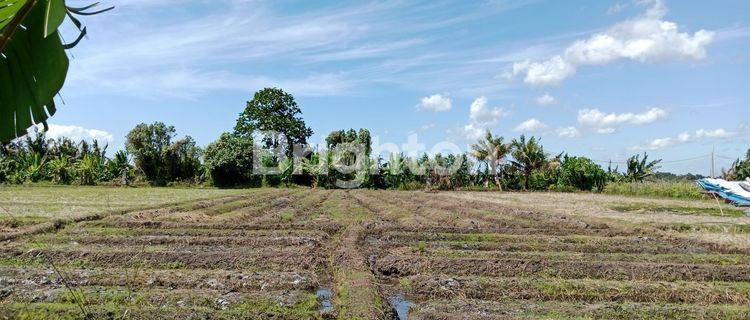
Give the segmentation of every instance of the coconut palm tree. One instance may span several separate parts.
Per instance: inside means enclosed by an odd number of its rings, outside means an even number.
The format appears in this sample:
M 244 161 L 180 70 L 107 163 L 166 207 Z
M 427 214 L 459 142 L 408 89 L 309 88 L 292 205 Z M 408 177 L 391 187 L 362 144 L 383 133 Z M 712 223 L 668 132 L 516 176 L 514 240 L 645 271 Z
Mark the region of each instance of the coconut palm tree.
M 524 176 L 524 186 L 528 191 L 530 184 L 530 177 L 533 171 L 544 167 L 547 163 L 547 156 L 544 151 L 539 139 L 532 137 L 527 140 L 525 135 L 521 135 L 519 139 L 513 139 L 511 143 L 513 160 L 512 162 L 514 166 L 523 172 Z
M 498 174 L 498 169 L 505 161 L 505 159 L 510 152 L 510 145 L 505 143 L 502 136 L 495 136 L 488 130 L 484 138 L 479 140 L 477 144 L 472 145 L 472 154 L 477 160 L 485 163 L 490 171 L 497 186 L 502 189 Z M 488 184 L 486 180 L 484 184 Z
M 659 164 L 663 160 L 659 159 L 649 162 L 648 159 L 648 155 L 644 152 L 642 160 L 639 155 L 635 155 L 631 157 L 627 160 L 627 170 L 626 177 L 629 181 L 634 182 L 641 182 L 647 177 L 651 175 L 660 168 Z

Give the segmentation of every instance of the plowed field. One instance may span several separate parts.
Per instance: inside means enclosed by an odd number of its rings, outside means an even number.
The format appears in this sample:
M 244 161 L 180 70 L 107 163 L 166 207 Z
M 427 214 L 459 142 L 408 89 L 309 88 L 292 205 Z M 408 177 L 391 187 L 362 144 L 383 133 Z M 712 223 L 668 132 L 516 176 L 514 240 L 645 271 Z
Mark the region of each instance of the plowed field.
M 545 194 L 444 192 L 438 193 L 360 190 L 262 189 L 208 195 L 164 205 L 95 214 L 53 226 L 7 236 L 0 248 L 0 318 L 226 319 L 466 319 L 553 318 L 603 318 L 750 319 L 750 248 L 747 244 L 746 218 L 700 215 L 698 208 L 685 215 L 679 212 L 617 211 L 610 206 L 660 200 L 587 195 Z M 709 203 L 679 204 L 701 208 Z

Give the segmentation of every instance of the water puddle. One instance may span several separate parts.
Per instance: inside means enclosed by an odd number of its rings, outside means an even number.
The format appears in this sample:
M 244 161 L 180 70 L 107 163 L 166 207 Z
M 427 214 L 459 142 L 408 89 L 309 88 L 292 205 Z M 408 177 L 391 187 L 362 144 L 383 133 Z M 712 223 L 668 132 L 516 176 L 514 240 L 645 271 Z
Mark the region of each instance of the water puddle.
M 396 313 L 398 320 L 408 320 L 408 316 L 410 309 L 415 305 L 410 301 L 405 299 L 404 295 L 397 295 L 390 298 L 390 303 Z
M 333 311 L 332 293 L 330 289 L 325 288 L 321 288 L 316 291 L 316 296 L 321 305 L 320 310 L 321 313 L 329 313 Z

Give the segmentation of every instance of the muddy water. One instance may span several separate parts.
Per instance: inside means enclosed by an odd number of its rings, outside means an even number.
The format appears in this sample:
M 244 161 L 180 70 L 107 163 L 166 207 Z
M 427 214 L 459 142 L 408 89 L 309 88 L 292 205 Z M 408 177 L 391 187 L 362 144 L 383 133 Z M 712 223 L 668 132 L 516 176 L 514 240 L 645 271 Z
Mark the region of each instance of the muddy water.
M 333 307 L 332 296 L 331 290 L 326 288 L 321 288 L 316 291 L 316 296 L 321 305 L 320 310 L 321 313 L 329 313 L 333 311 Z
M 404 296 L 399 294 L 390 298 L 390 303 L 396 313 L 398 320 L 407 320 L 410 309 L 415 305 L 411 301 L 407 300 Z

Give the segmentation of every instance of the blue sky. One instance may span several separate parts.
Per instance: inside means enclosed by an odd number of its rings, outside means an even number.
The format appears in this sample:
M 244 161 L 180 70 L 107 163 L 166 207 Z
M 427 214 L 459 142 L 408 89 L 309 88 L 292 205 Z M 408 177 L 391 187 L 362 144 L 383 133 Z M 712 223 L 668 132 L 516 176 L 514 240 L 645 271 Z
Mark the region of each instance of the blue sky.
M 53 134 L 109 140 L 112 149 L 122 148 L 124 136 L 136 123 L 162 121 L 175 126 L 179 135 L 191 135 L 203 146 L 233 127 L 235 119 L 255 90 L 274 85 L 294 94 L 308 124 L 315 130 L 312 142 L 320 142 L 330 130 L 368 127 L 381 143 L 405 144 L 414 133 L 427 150 L 445 140 L 465 148 L 487 128 L 510 139 L 523 133 L 540 136 L 549 153 L 564 151 L 602 161 L 621 161 L 629 155 L 645 151 L 665 160 L 664 171 L 708 173 L 710 151 L 715 145 L 719 169 L 750 148 L 750 87 L 747 76 L 750 66 L 750 2 L 742 0 L 712 1 L 585 1 L 519 0 L 394 2 L 199 0 L 122 0 L 114 11 L 84 19 L 89 29 L 88 38 L 71 51 L 71 72 L 61 95 L 65 102 L 50 122 Z

